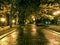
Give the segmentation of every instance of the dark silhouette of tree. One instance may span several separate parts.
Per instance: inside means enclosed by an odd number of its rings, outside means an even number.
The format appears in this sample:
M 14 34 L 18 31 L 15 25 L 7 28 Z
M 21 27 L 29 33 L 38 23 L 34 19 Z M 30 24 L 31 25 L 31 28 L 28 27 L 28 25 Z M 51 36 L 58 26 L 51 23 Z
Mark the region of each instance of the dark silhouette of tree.
M 26 17 L 30 15 L 32 12 L 36 12 L 36 9 L 37 11 L 40 4 L 40 0 L 20 0 L 18 1 L 16 0 L 16 3 L 15 3 L 19 12 L 20 12 L 19 17 L 19 19 L 23 21 L 24 21 Z M 23 20 L 22 19 L 23 17 Z

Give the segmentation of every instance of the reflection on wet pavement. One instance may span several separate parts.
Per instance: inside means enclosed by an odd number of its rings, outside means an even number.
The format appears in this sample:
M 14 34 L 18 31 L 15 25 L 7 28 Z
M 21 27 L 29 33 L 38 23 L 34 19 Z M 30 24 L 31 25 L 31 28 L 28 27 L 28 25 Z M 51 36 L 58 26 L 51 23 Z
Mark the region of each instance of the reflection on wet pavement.
M 33 36 L 36 35 L 36 30 L 37 30 L 35 25 L 32 25 L 31 28 L 32 32 L 31 33 Z
M 17 45 L 17 39 L 18 33 L 17 32 L 13 32 L 13 33 L 7 36 L 0 40 L 0 45 Z
M 39 30 L 43 30 L 41 29 L 38 30 L 36 27 L 36 25 L 30 25 L 32 26 L 27 25 L 29 26 L 24 26 L 23 28 L 19 29 L 19 30 L 18 43 L 18 45 L 47 45 L 48 40 L 46 38 L 42 32 Z
M 20 27 L 14 32 L 11 34 L 0 40 L 0 45 L 47 45 L 48 40 L 46 38 L 42 32 L 41 30 L 43 29 L 40 29 L 38 30 L 35 25 L 27 25 L 29 26 Z

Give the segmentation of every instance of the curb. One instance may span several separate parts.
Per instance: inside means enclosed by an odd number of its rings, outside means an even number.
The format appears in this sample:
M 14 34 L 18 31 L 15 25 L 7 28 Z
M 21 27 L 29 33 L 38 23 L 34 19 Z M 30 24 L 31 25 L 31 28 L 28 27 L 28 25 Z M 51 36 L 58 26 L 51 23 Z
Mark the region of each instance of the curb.
M 57 31 L 51 28 L 47 28 L 52 30 L 49 30 L 56 34 L 60 35 L 60 32 Z
M 17 29 L 13 30 L 7 33 L 2 35 L 1 37 L 0 35 L 0 40 L 7 36 L 8 35 L 15 31 Z

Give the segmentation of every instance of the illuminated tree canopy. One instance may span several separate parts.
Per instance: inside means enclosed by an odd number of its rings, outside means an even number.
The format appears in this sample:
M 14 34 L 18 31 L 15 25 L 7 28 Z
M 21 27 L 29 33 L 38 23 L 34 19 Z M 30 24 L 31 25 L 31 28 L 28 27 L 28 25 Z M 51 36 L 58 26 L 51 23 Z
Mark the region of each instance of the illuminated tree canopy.
M 24 20 L 27 16 L 28 17 L 34 12 L 36 17 L 38 18 L 39 16 L 44 14 L 49 15 L 52 13 L 50 12 L 56 9 L 59 9 L 59 4 L 58 0 L 0 0 L 0 6 L 1 8 L 2 4 L 6 6 L 7 10 L 9 10 L 9 9 L 6 5 L 6 4 L 9 5 L 11 4 L 11 6 L 9 6 L 13 8 L 10 8 L 11 10 L 13 13 L 13 14 L 17 11 L 20 13 L 18 15 L 20 20 Z

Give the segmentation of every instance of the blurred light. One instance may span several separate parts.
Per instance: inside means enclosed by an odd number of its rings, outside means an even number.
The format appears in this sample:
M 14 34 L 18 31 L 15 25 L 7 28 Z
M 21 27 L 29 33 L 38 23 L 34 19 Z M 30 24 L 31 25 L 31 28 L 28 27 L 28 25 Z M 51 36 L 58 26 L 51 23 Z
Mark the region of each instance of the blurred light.
M 33 25 L 31 26 L 32 30 L 31 34 L 34 36 L 35 36 L 37 32 L 36 31 L 36 25 Z
M 12 23 L 15 23 L 15 20 L 12 20 Z
M 58 13 L 59 15 L 60 11 L 57 11 L 57 15 Z
M 48 24 L 48 21 L 46 21 L 46 24 Z
M 32 18 L 35 18 L 33 15 Z
M 35 16 L 32 16 L 33 21 L 35 21 Z
M 33 18 L 33 21 L 35 21 L 35 18 Z
M 50 21 L 47 21 L 44 23 L 49 24 L 50 24 Z
M 54 12 L 53 15 L 56 15 L 58 13 Z
M 4 22 L 7 20 L 5 18 L 1 18 L 1 21 Z
M 52 15 L 56 15 L 60 14 L 60 11 L 57 11 L 52 13 L 54 14 Z

